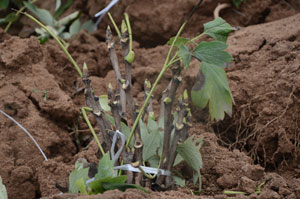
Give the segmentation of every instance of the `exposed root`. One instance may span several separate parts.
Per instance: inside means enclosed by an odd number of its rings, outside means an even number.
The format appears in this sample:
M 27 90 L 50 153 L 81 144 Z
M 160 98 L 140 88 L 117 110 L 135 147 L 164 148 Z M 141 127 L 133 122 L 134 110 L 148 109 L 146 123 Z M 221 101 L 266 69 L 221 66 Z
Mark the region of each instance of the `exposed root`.
M 216 8 L 215 7 L 214 14 L 214 19 L 218 18 L 219 16 L 220 11 L 226 8 L 231 7 L 231 5 L 227 3 L 221 3 L 220 5 L 220 2 Z

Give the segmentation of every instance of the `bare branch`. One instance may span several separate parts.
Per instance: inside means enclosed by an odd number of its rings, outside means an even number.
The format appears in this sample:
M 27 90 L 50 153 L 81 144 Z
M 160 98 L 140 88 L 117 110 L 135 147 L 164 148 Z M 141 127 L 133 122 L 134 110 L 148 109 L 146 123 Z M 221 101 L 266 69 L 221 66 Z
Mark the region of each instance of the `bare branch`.
M 122 87 L 122 86 L 125 82 L 126 81 L 122 79 L 120 71 L 119 64 L 115 48 L 115 43 L 113 39 L 112 33 L 110 27 L 108 26 L 106 33 L 106 38 L 107 46 L 109 50 L 110 59 L 117 78 L 118 85 L 120 96 L 121 106 L 121 110 L 120 114 L 122 118 L 123 117 L 126 115 L 126 95 L 124 90 Z
M 181 81 L 181 77 L 180 75 L 182 67 L 181 66 L 179 61 L 178 61 L 171 66 L 172 72 L 173 73 L 170 88 L 166 98 L 164 100 L 164 104 L 165 108 L 164 113 L 164 131 L 163 150 L 160 165 L 160 169 L 167 169 L 169 156 L 170 156 L 170 142 L 171 138 L 172 126 L 173 117 L 171 113 L 172 111 L 173 101 L 174 101 L 177 89 Z M 157 177 L 156 183 L 158 184 L 162 184 L 165 178 L 165 176 L 161 175 Z
M 93 109 L 93 114 L 95 117 L 101 133 L 102 140 L 102 144 L 104 147 L 106 152 L 107 151 L 110 149 L 112 143 L 109 135 L 106 130 L 111 128 L 110 127 L 109 124 L 103 113 L 103 110 L 99 102 L 99 98 L 95 96 L 90 84 L 91 82 L 90 78 L 89 80 L 88 70 L 86 66 L 85 64 L 83 68 L 83 73 L 82 80 L 85 85 L 85 90 L 84 92 L 87 106 Z

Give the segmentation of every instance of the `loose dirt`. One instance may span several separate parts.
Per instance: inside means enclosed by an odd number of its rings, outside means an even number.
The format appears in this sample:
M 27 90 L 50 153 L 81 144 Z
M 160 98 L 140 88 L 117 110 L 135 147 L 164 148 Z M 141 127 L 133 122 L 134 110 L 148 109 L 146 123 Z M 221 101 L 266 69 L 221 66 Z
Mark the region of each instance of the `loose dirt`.
M 44 197 L 63 199 L 65 198 L 231 198 L 223 194 L 224 190 L 244 191 L 250 194 L 246 196 L 240 195 L 233 198 L 300 198 L 300 135 L 299 131 L 300 83 L 300 24 L 299 3 L 295 1 L 265 0 L 266 1 L 252 0 L 243 5 L 240 9 L 230 8 L 221 11 L 220 15 L 239 30 L 232 33 L 228 40 L 228 50 L 234 57 L 234 64 L 227 69 L 229 82 L 235 102 L 232 118 L 227 117 L 224 121 L 217 123 L 208 122 L 207 112 L 193 109 L 194 119 L 190 134 L 203 137 L 204 143 L 201 149 L 204 167 L 201 171 L 202 177 L 203 191 L 200 196 L 192 195 L 191 191 L 198 188 L 189 183 L 187 188 L 163 192 L 151 192 L 150 196 L 138 190 L 116 191 L 109 191 L 99 196 L 85 196 L 62 194 L 55 186 L 67 186 L 68 178 L 77 158 L 84 157 L 90 162 L 98 162 L 97 147 L 93 141 L 87 126 L 80 115 L 79 108 L 85 105 L 83 92 L 75 93 L 82 85 L 74 68 L 53 40 L 42 46 L 36 37 L 20 38 L 21 34 L 13 36 L 5 33 L 0 28 L 0 108 L 21 123 L 34 137 L 50 160 L 46 162 L 26 134 L 4 116 L 0 114 L 0 174 L 8 191 L 9 198 L 29 199 Z M 163 46 L 169 38 L 174 35 L 190 10 L 198 1 L 194 0 L 183 1 L 175 0 L 158 1 L 124 0 L 117 4 L 111 11 L 119 24 L 124 11 L 130 13 L 135 41 L 134 46 L 136 57 L 133 67 L 133 92 L 140 106 L 144 98 L 143 83 L 146 78 L 153 82 L 161 69 L 169 46 Z M 99 95 L 107 94 L 107 83 L 115 84 L 115 77 L 109 59 L 104 37 L 104 31 L 108 23 L 106 18 L 100 25 L 99 30 L 91 35 L 85 32 L 75 36 L 70 41 L 69 51 L 81 67 L 85 61 L 89 68 L 95 93 Z M 219 2 L 231 2 L 227 0 L 221 1 L 206 0 L 190 22 L 183 36 L 192 37 L 202 31 L 202 24 L 213 19 L 213 11 Z M 84 1 L 76 0 L 69 12 L 80 9 L 86 19 L 111 1 Z M 193 62 L 184 77 L 184 83 L 180 89 L 192 87 L 197 70 L 196 62 Z M 154 106 L 157 112 L 161 94 L 171 78 L 171 74 L 167 73 L 159 85 L 154 95 Z M 11 33 L 25 32 L 35 25 L 22 17 Z M 191 171 L 183 164 L 181 168 L 188 182 L 191 178 Z M 260 195 L 253 194 L 261 182 L 265 182 Z M 41 6 L 48 7 L 43 2 Z

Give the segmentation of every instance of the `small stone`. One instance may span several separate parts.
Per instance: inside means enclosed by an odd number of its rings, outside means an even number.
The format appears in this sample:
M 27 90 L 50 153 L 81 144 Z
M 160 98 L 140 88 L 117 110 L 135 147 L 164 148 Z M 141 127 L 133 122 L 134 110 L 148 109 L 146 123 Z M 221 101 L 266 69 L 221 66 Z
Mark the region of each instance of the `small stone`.
M 241 178 L 239 182 L 239 189 L 248 193 L 252 193 L 255 192 L 256 186 L 257 183 L 254 181 L 245 176 L 241 177 Z

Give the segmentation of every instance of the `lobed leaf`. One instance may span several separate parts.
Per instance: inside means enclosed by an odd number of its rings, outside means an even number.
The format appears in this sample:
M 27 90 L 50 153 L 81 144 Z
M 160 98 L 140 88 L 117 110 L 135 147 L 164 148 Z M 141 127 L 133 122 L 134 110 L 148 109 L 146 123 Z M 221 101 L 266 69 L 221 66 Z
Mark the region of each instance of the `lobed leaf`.
M 224 51 L 227 47 L 227 44 L 224 43 L 219 41 L 215 41 L 207 42 L 204 41 L 199 44 L 196 47 L 193 52 L 193 54 L 196 58 L 202 62 L 205 62 L 209 64 L 213 64 L 220 67 L 226 67 L 228 63 L 231 63 L 232 61 L 232 57 L 228 52 Z
M 209 102 L 209 109 L 210 115 L 212 120 L 222 120 L 226 112 L 230 117 L 232 113 L 232 107 L 233 99 L 229 87 L 227 80 L 226 74 L 223 68 L 221 68 L 215 65 L 204 62 L 202 62 L 200 66 L 200 70 L 197 76 L 196 82 L 192 89 L 191 94 L 192 101 L 195 106 L 205 108 Z
M 192 54 L 190 52 L 188 47 L 184 45 L 181 45 L 177 48 L 179 48 L 178 53 L 179 57 L 181 57 L 182 58 L 185 69 L 187 69 L 189 66 L 192 56 Z
M 226 21 L 219 17 L 214 20 L 205 24 L 204 25 L 204 33 L 208 35 L 217 40 L 224 42 L 226 42 L 227 38 L 229 34 L 232 30 L 232 28 Z

